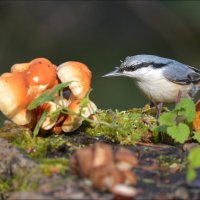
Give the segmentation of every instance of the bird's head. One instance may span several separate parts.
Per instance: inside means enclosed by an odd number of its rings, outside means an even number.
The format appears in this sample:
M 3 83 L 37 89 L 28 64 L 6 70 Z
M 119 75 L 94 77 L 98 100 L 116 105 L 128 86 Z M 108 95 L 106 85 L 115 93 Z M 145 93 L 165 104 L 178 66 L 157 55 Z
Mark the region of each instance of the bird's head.
M 124 61 L 121 61 L 121 65 L 120 66 L 115 68 L 115 70 L 109 73 L 104 75 L 103 77 L 109 77 L 122 76 L 126 76 L 134 78 L 137 78 L 138 76 L 142 76 L 144 73 L 150 69 L 156 69 L 161 68 L 168 64 L 170 63 L 168 62 L 172 62 L 172 60 L 152 55 L 147 55 L 143 54 L 145 55 L 140 55 L 130 56 L 126 57 Z M 150 67 L 152 68 L 147 68 Z

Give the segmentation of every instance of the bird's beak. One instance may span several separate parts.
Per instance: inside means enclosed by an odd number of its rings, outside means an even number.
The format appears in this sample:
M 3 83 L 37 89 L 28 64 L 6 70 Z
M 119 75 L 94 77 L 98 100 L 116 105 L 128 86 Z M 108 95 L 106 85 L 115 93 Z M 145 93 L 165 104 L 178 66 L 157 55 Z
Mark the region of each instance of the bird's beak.
M 118 70 L 120 69 L 115 69 L 115 70 L 102 76 L 103 77 L 109 77 L 122 76 L 122 73 Z

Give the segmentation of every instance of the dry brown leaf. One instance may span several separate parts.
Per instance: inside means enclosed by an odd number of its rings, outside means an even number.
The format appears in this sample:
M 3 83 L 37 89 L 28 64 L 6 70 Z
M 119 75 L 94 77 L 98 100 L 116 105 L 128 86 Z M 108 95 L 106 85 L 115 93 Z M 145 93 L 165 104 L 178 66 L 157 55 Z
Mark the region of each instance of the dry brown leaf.
M 195 131 L 200 133 L 200 99 L 196 104 L 196 111 L 195 118 L 193 122 L 193 127 Z

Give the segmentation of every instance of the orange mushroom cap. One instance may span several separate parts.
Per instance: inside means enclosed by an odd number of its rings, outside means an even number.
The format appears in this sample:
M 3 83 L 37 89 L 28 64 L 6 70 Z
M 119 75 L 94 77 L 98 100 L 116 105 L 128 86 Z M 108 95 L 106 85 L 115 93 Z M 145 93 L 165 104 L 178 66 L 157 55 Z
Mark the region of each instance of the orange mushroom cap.
M 54 65 L 48 60 L 44 58 L 39 58 L 32 60 L 30 63 L 28 70 L 26 71 L 28 83 L 31 85 L 46 85 L 46 88 L 50 88 L 54 86 L 57 75 L 56 73 L 56 69 L 55 65 Z
M 28 124 L 31 119 L 30 115 L 27 120 L 26 117 L 22 117 L 21 115 L 23 112 L 23 115 L 27 116 L 27 114 L 24 110 L 30 100 L 29 96 L 27 95 L 28 85 L 23 73 L 14 73 L 16 74 L 9 73 L 5 73 L 7 74 L 3 74 L 0 78 L 0 93 L 5 95 L 4 96 L 0 98 L 0 109 L 4 115 L 5 115 L 16 123 L 20 125 Z M 19 115 L 17 114 L 22 113 Z
M 19 125 L 24 125 L 28 124 L 32 121 L 33 117 L 33 112 L 27 110 L 27 106 L 36 98 L 43 92 L 47 89 L 51 88 L 58 83 L 56 72 L 56 67 L 48 60 L 44 58 L 35 59 L 29 63 L 24 63 L 13 65 L 11 71 L 13 73 L 5 73 L 0 76 L 0 93 L 5 95 L 0 99 L 0 109 L 2 113 L 14 122 Z
M 70 62 L 66 62 L 58 66 L 57 71 L 58 78 L 59 78 L 61 82 L 68 82 L 72 81 L 74 82 L 70 83 L 69 87 L 72 93 L 71 97 L 69 98 L 74 99 L 82 99 L 87 93 L 89 91 L 91 82 L 92 74 L 88 67 L 84 64 L 79 62 L 73 61 L 68 61 Z

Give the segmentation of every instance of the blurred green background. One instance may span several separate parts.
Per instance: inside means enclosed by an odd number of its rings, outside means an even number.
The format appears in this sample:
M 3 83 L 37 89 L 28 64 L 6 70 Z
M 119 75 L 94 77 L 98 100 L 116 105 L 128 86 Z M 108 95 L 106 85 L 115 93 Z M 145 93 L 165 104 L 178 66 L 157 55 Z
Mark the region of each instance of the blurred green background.
M 14 63 L 26 62 L 38 57 L 45 57 L 49 59 L 54 63 L 58 65 L 65 61 L 74 60 L 87 64 L 93 73 L 93 78 L 91 99 L 102 109 L 115 109 L 124 110 L 133 107 L 139 107 L 148 102 L 135 86 L 132 80 L 127 78 L 102 78 L 101 76 L 106 73 L 111 71 L 115 66 L 119 66 L 121 60 L 128 56 L 139 54 L 152 54 L 164 57 L 172 58 L 192 66 L 198 67 L 200 64 L 200 2 L 196 1 L 112 1 L 110 2 L 104 1 L 12 1 L 2 2 L 0 4 L 0 73 L 7 72 Z M 3 119 L 1 114 L 0 121 L 2 124 Z

